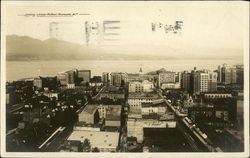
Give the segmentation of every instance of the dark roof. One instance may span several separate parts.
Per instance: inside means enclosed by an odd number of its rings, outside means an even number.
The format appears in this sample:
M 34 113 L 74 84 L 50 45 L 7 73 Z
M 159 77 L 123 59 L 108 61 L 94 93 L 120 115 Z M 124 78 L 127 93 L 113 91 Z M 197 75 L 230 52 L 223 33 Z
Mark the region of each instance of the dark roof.
M 151 103 L 141 103 L 141 106 L 144 107 L 166 107 L 167 106 L 163 99 L 158 100 L 160 101 L 156 100 L 158 101 L 154 101 Z
M 99 127 L 101 126 L 97 124 L 93 124 L 80 121 L 79 123 L 78 121 L 75 125 L 75 126 L 88 127 Z
M 120 121 L 120 116 L 116 115 L 108 114 L 106 116 L 106 120 L 115 121 Z
M 135 137 L 127 137 L 127 141 L 137 141 L 137 138 Z
M 110 126 L 106 126 L 105 125 L 104 130 L 110 132 L 115 132 L 119 131 L 119 127 Z
M 142 115 L 142 118 L 145 119 L 154 119 L 158 120 L 160 116 L 156 113 L 152 113 L 154 114 L 144 115 Z

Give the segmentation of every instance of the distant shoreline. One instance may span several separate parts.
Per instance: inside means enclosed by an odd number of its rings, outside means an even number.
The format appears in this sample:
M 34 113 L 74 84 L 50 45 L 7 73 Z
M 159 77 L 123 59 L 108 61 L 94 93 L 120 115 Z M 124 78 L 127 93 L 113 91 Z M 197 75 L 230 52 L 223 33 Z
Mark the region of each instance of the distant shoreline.
M 7 62 L 11 62 L 12 61 L 16 62 L 21 61 L 19 62 L 30 61 L 168 61 L 175 60 L 184 61 L 188 60 L 192 61 L 203 60 L 232 60 L 241 62 L 242 64 L 244 63 L 244 59 L 232 58 L 201 58 L 188 58 L 184 59 L 178 58 L 170 58 L 166 59 L 135 59 L 6 59 Z

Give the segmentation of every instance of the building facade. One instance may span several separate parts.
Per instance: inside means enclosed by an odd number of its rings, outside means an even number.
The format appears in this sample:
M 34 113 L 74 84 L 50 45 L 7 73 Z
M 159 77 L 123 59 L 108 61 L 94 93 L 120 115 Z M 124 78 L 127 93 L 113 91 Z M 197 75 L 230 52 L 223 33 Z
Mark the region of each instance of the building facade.
M 78 77 L 79 81 L 89 82 L 91 77 L 91 70 L 79 70 L 78 73 Z
M 105 84 L 109 83 L 110 79 L 109 74 L 108 72 L 103 72 L 102 77 L 102 82 Z
M 160 99 L 160 98 L 157 94 L 152 92 L 153 93 L 147 93 L 143 92 L 145 93 L 129 93 L 128 99 L 128 103 L 130 108 L 130 110 L 135 109 L 141 109 L 141 104 L 144 103 L 151 103 L 156 100 Z
M 33 85 L 38 88 L 42 88 L 43 87 L 42 80 L 41 78 L 34 78 Z
M 175 72 L 162 72 L 158 74 L 158 87 L 161 87 L 161 84 L 164 83 L 175 83 Z
M 112 72 L 110 75 L 110 85 L 115 86 L 119 86 L 117 87 L 121 86 L 125 86 L 127 82 L 128 75 L 126 73 L 116 72 Z
M 209 77 L 208 73 L 204 72 L 201 72 L 200 75 L 200 92 L 207 92 L 208 90 L 208 77 Z
M 183 74 L 182 72 L 181 85 L 181 87 L 184 91 L 189 92 L 190 92 L 191 89 L 190 84 L 191 86 L 190 80 L 191 82 L 191 74 L 186 71 L 185 70 Z
M 85 107 L 78 115 L 79 122 L 84 122 L 94 124 L 98 123 L 99 119 L 99 116 L 98 109 L 97 105 L 91 105 L 89 104 L 85 106 Z
M 237 69 L 236 67 L 225 64 L 221 65 L 223 66 L 218 66 L 218 71 L 217 69 L 218 77 L 218 82 L 225 84 L 232 84 L 237 83 Z
M 67 84 L 67 75 L 68 77 L 67 73 L 63 72 L 61 72 L 57 74 L 57 79 L 60 84 L 64 86 L 68 85 Z
M 154 87 L 153 83 L 147 80 L 143 80 L 145 81 L 130 81 L 129 84 L 129 92 L 137 92 L 135 93 L 142 92 L 152 92 L 154 88 Z
M 200 85 L 200 73 L 198 72 L 192 71 L 191 73 L 190 84 L 190 88 L 192 93 L 195 94 L 200 94 L 200 88 L 201 90 Z
M 213 92 L 217 91 L 217 73 L 215 72 L 209 72 L 208 75 L 209 75 L 208 80 L 208 90 L 209 92 Z

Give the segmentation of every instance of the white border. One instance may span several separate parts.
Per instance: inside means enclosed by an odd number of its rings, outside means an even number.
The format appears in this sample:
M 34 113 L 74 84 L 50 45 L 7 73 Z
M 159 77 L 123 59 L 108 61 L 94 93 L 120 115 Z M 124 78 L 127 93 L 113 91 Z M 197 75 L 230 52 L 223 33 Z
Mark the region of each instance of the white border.
M 66 1 L 44 1 L 46 2 L 39 1 L 33 2 L 35 1 L 7 1 L 9 2 L 3 1 L 5 2 L 1 2 L 1 62 L 1 146 L 1 154 L 0 156 L 5 157 L 101 157 L 117 157 L 121 158 L 134 157 L 142 157 L 146 158 L 153 157 L 206 157 L 249 157 L 249 2 L 243 1 L 229 1 L 225 3 L 235 3 L 239 5 L 244 5 L 245 13 L 246 13 L 245 22 L 246 30 L 245 28 L 244 51 L 244 138 L 245 140 L 244 145 L 245 149 L 244 152 L 217 153 L 189 153 L 180 152 L 182 153 L 175 152 L 175 153 L 170 152 L 166 153 L 60 153 L 50 152 L 42 153 L 32 152 L 28 153 L 20 152 L 5 152 L 5 139 L 6 141 L 5 135 L 6 131 L 5 127 L 5 111 L 6 113 L 5 104 L 6 100 L 5 99 L 5 86 L 6 80 L 5 76 L 6 72 L 6 52 L 5 45 L 6 47 L 5 26 L 5 20 L 6 6 L 16 4 L 20 5 L 31 4 L 38 4 L 42 2 L 44 4 L 56 4 L 57 6 L 63 4 L 72 4 L 72 2 Z M 133 4 L 141 3 L 145 3 L 145 1 L 129 2 L 128 1 L 122 2 L 115 2 L 113 1 L 109 2 L 103 1 L 99 1 L 92 2 L 88 1 L 86 2 L 74 1 L 74 5 L 76 4 L 91 3 L 135 3 Z M 174 2 L 170 1 L 165 2 L 161 1 L 155 2 L 146 2 L 149 3 L 221 3 L 222 6 L 225 2 L 218 1 L 208 2 L 195 1 L 191 2 L 183 1 Z

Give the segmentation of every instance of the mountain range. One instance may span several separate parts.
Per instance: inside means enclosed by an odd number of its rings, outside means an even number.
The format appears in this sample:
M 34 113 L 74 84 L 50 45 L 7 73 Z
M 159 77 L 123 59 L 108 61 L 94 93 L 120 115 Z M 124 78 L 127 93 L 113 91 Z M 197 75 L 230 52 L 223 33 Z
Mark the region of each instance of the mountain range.
M 112 47 L 112 49 L 107 49 L 97 46 L 92 46 L 82 45 L 61 40 L 52 38 L 45 40 L 41 40 L 32 38 L 27 36 L 7 35 L 6 38 L 6 59 L 9 60 L 71 60 L 156 60 L 179 59 L 212 59 L 216 58 L 208 53 L 204 55 L 198 53 L 193 55 L 190 55 L 184 52 L 181 52 L 175 49 L 169 48 L 165 46 L 160 48 L 143 46 L 134 46 L 124 47 L 126 52 L 123 53 L 120 48 L 116 47 Z M 216 59 L 225 59 L 226 56 L 217 56 Z M 153 52 L 150 54 L 142 53 L 141 51 Z M 229 56 L 226 57 L 234 60 L 235 56 Z M 241 59 L 242 54 L 236 57 Z M 161 51 L 157 53 L 157 49 Z M 136 52 L 140 51 L 139 53 Z

